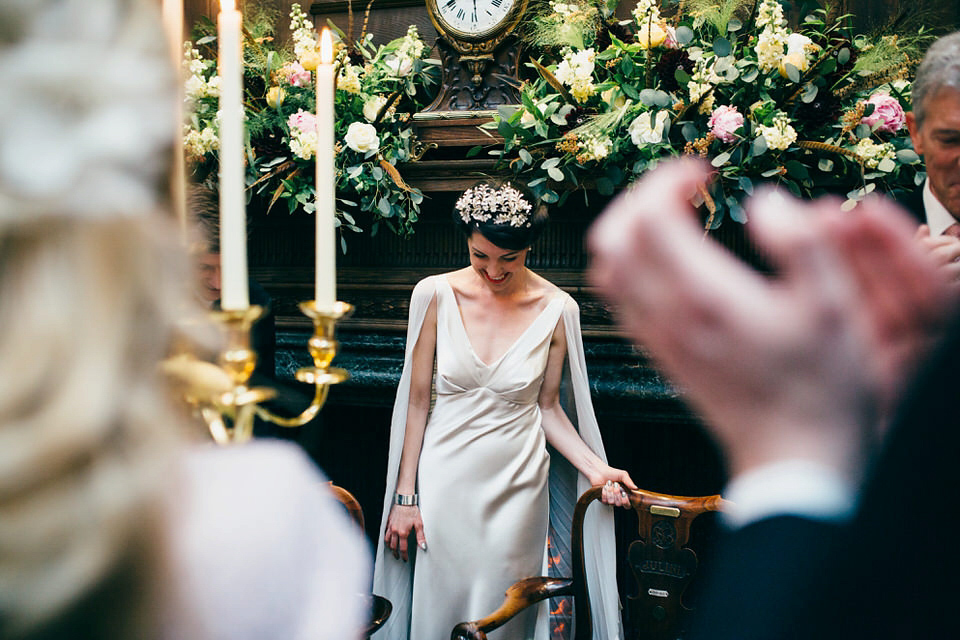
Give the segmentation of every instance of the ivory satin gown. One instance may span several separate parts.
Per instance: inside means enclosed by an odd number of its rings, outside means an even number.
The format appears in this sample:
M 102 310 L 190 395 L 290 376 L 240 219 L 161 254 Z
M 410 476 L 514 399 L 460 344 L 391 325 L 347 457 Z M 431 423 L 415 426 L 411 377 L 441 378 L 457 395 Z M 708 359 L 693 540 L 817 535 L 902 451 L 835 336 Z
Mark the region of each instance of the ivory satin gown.
M 557 535 L 568 539 L 573 503 L 580 491 L 575 470 L 556 453 L 553 471 L 537 402 L 554 330 L 570 308 L 577 315 L 576 305 L 567 293 L 558 290 L 531 324 L 495 362 L 486 363 L 476 355 L 467 336 L 453 290 L 445 276 L 434 276 L 418 284 L 411 303 L 411 327 L 408 333 L 407 361 L 393 418 L 387 494 L 373 591 L 390 599 L 396 608 L 388 623 L 375 637 L 379 640 L 446 640 L 457 623 L 487 616 L 501 605 L 506 588 L 519 579 L 546 574 L 546 542 L 551 520 L 551 491 L 557 492 L 555 474 L 567 470 L 568 487 L 559 519 L 566 522 L 566 531 Z M 424 310 L 435 294 L 437 300 L 436 399 L 427 422 L 418 468 L 418 487 L 427 551 L 417 550 L 411 537 L 411 561 L 407 564 L 393 558 L 381 540 L 395 485 L 398 461 L 409 393 L 409 354 L 419 334 Z M 541 603 L 490 634 L 491 640 L 539 640 L 549 637 L 548 603 Z M 601 519 L 609 514 L 596 512 L 605 534 L 593 536 L 592 563 L 612 578 L 612 611 L 618 607 L 613 564 L 599 561 L 607 552 L 593 553 L 602 537 L 605 550 L 613 549 L 612 523 Z M 603 457 L 595 420 L 587 444 Z M 616 637 L 604 630 L 596 635 L 600 639 Z M 604 614 L 600 606 L 593 614 L 602 621 Z
M 495 362 L 485 363 L 476 355 L 467 336 L 452 287 L 444 277 L 437 288 L 436 402 L 426 428 L 417 477 L 428 552 L 418 554 L 413 586 L 413 604 L 410 637 L 426 640 L 448 638 L 455 623 L 486 616 L 500 605 L 506 588 L 518 579 L 542 574 L 549 515 L 549 460 L 537 402 L 551 340 L 563 306 L 561 294 L 555 294 L 528 328 Z M 495 638 L 533 638 L 536 611 L 532 609 L 493 634 Z

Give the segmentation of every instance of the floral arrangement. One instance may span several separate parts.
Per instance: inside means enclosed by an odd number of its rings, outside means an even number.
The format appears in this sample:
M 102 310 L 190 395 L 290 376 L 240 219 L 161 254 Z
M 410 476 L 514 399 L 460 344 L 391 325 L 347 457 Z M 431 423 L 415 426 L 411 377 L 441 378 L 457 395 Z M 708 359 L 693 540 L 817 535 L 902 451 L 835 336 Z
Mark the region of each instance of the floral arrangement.
M 354 40 L 337 30 L 335 120 L 338 224 L 342 230 L 362 231 L 354 215 L 362 211 L 371 217 L 371 231 L 375 233 L 381 223 L 401 234 L 409 233 L 417 220 L 423 193 L 405 183 L 395 165 L 411 160 L 415 150 L 410 115 L 429 102 L 429 89 L 437 74 L 429 72 L 428 49 L 412 25 L 404 37 L 375 47 L 371 33 Z M 314 212 L 314 156 L 316 151 L 314 71 L 319 63 L 318 35 L 298 3 L 290 11 L 292 47 L 276 47 L 273 36 L 275 17 L 266 9 L 249 6 L 244 21 L 244 77 L 247 126 L 247 183 L 250 192 L 266 198 L 268 211 L 282 199 L 290 211 Z M 190 114 L 184 128 L 184 146 L 195 180 L 206 180 L 217 167 L 219 78 L 216 74 L 213 25 L 198 24 L 198 40 L 184 44 L 185 97 Z M 346 251 L 346 243 L 341 232 L 341 247 Z
M 504 146 L 492 150 L 544 201 L 557 203 L 589 179 L 606 196 L 669 156 L 688 154 L 709 158 L 717 179 L 701 195 L 709 215 L 706 225 L 715 229 L 726 217 L 745 222 L 741 201 L 761 180 L 779 183 L 798 196 L 812 196 L 827 192 L 847 195 L 847 208 L 875 189 L 889 192 L 921 184 L 925 175 L 906 131 L 904 112 L 910 108 L 910 73 L 918 60 L 923 31 L 914 36 L 852 36 L 836 9 L 818 7 L 803 16 L 796 31 L 790 28 L 778 0 L 690 0 L 671 3 L 672 12 L 655 0 L 639 0 L 626 20 L 615 19 L 616 0 L 604 5 L 586 0 L 550 0 L 530 22 L 532 80 L 522 86 L 522 105 L 501 108 L 490 126 L 505 139 Z

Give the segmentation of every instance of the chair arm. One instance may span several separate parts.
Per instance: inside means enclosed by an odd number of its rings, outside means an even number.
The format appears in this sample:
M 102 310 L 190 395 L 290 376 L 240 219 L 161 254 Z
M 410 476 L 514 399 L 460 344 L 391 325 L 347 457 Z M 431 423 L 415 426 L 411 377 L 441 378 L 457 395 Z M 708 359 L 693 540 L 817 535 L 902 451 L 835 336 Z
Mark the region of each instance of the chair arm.
M 477 621 L 462 622 L 456 625 L 451 634 L 451 640 L 486 640 L 486 633 L 502 626 L 523 610 L 536 603 L 552 597 L 573 594 L 572 580 L 563 578 L 533 577 L 516 582 L 507 589 L 504 601 L 494 613 Z
M 372 595 L 371 619 L 364 635 L 369 636 L 381 628 L 389 618 L 392 612 L 392 603 L 387 599 L 381 596 L 376 595 Z

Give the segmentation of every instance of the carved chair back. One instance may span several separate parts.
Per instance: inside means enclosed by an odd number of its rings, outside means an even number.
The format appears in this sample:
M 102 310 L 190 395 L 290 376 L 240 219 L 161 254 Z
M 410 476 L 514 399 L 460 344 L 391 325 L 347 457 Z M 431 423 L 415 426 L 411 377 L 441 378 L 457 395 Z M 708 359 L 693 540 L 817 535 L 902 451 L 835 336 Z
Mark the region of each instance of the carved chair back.
M 627 552 L 629 565 L 638 583 L 637 595 L 627 597 L 628 618 L 635 630 L 629 637 L 633 640 L 675 640 L 684 608 L 683 595 L 697 568 L 697 556 L 687 545 L 693 521 L 703 513 L 722 510 L 723 501 L 719 495 L 699 497 L 672 496 L 643 490 L 629 492 L 632 507 L 638 518 L 638 538 L 629 545 Z M 507 589 L 503 603 L 498 609 L 482 619 L 458 623 L 451 633 L 451 640 L 486 640 L 488 632 L 500 627 L 521 611 L 546 599 L 573 595 L 574 640 L 592 640 L 592 614 L 584 561 L 583 524 L 588 507 L 601 497 L 602 487 L 592 487 L 580 497 L 574 511 L 572 531 L 572 578 L 530 577 L 516 582 Z
M 688 546 L 692 522 L 701 514 L 720 510 L 724 502 L 719 495 L 696 497 L 675 496 L 643 490 L 630 491 L 631 506 L 638 519 L 638 538 L 628 545 L 627 560 L 637 585 L 637 593 L 627 597 L 626 607 L 628 616 L 636 630 L 634 640 L 674 640 L 684 609 L 683 594 L 696 572 L 698 562 L 696 554 Z M 573 581 L 575 621 L 575 639 L 592 639 L 592 617 L 589 601 L 589 586 L 585 577 L 582 534 L 584 517 L 591 503 L 601 498 L 601 487 L 594 487 L 584 493 L 578 501 L 574 513 L 572 545 L 573 553 Z

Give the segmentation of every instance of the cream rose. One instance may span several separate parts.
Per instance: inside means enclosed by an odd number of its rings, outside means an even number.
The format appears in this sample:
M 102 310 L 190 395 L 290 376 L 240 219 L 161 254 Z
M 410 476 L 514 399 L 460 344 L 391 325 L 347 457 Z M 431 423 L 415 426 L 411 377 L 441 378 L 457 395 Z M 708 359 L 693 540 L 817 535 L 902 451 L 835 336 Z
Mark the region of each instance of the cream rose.
M 388 101 L 387 97 L 378 95 L 372 97 L 366 101 L 363 106 L 363 115 L 371 123 L 376 121 L 377 117 L 381 110 Z
M 642 147 L 649 144 L 660 144 L 663 140 L 663 133 L 669 115 L 667 111 L 658 111 L 654 119 L 653 125 L 651 125 L 651 116 L 650 112 L 643 113 L 634 119 L 628 127 L 628 131 L 634 144 L 638 147 Z
M 371 153 L 379 150 L 380 142 L 376 128 L 370 124 L 358 122 L 350 123 L 344 139 L 347 146 L 355 151 L 362 153 Z
M 285 99 L 286 93 L 284 89 L 278 86 L 274 86 L 269 89 L 266 96 L 266 103 L 272 108 L 276 108 L 281 107 Z

